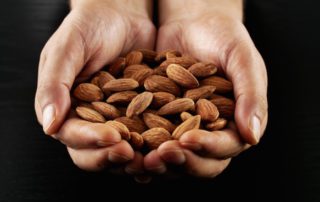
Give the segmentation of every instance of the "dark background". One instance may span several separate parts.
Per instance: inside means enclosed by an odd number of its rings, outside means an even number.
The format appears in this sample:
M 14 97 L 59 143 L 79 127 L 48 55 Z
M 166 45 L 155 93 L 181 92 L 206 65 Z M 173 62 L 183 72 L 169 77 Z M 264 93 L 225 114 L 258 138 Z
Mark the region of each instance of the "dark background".
M 258 48 L 261 52 L 267 64 L 269 77 L 269 91 L 270 119 L 266 133 L 259 145 L 235 158 L 225 172 L 213 180 L 205 181 L 185 178 L 173 181 L 155 181 L 148 185 L 138 185 L 130 178 L 109 175 L 105 173 L 90 173 L 84 172 L 74 166 L 62 144 L 44 135 L 41 128 L 36 122 L 33 104 L 36 83 L 39 54 L 44 44 L 68 12 L 67 2 L 63 0 L 2 0 L 0 4 L 0 201 L 56 201 L 64 199 L 92 199 L 103 197 L 106 201 L 113 197 L 122 197 L 127 196 L 141 200 L 147 192 L 154 197 L 144 197 L 149 201 L 156 197 L 158 199 L 173 195 L 181 198 L 195 196 L 201 201 L 207 196 L 210 201 L 248 200 L 259 201 L 271 200 L 284 201 L 294 200 L 313 201 L 320 201 L 320 129 L 319 68 L 320 22 L 319 1 L 306 0 L 302 1 L 294 0 L 247 0 L 246 11 L 246 24 Z M 116 195 L 114 191 L 123 191 L 123 195 Z

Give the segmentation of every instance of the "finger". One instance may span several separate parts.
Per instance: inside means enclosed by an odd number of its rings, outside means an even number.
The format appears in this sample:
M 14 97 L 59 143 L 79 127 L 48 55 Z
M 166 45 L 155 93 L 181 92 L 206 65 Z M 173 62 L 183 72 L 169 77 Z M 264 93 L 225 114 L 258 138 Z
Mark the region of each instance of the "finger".
M 145 169 L 153 173 L 160 174 L 164 173 L 168 170 L 167 169 L 165 162 L 161 159 L 160 155 L 157 150 L 153 150 L 145 156 L 144 161 L 144 165 Z
M 54 136 L 55 138 L 59 140 L 66 145 L 74 149 L 86 148 L 90 148 L 105 147 L 113 145 L 121 141 L 121 136 L 118 131 L 111 127 L 105 124 L 101 123 L 92 123 L 78 118 L 74 115 L 71 115 L 65 122 L 60 129 Z
M 142 154 L 140 152 L 136 151 L 135 152 L 133 160 L 126 165 L 125 170 L 126 173 L 131 175 L 135 175 L 142 174 L 144 171 L 144 167 L 143 163 L 144 159 Z
M 169 26 L 169 29 L 167 26 L 169 25 L 164 25 L 166 26 L 161 26 L 158 31 L 158 33 L 156 45 L 156 49 L 157 51 L 161 51 L 170 49 L 174 50 L 178 50 L 182 52 L 186 52 L 184 51 L 181 42 L 182 41 L 175 36 L 181 36 L 182 32 L 182 30 L 180 26 L 179 25 L 175 26 Z M 171 40 L 173 39 L 178 39 L 176 40 Z
M 81 150 L 73 149 L 68 147 L 68 151 L 75 165 L 84 170 L 91 171 L 99 171 L 114 164 L 124 163 L 129 161 L 134 158 L 134 152 L 131 147 L 127 142 L 123 140 L 119 143 L 115 145 L 109 147 L 97 149 L 79 149 Z
M 215 131 L 211 132 L 203 130 L 192 130 L 185 133 L 179 140 L 180 144 L 185 148 L 198 152 L 204 153 L 206 157 L 221 158 L 225 159 L 228 158 L 233 157 L 240 153 L 251 146 L 242 141 L 239 136 L 239 135 L 235 130 L 231 129 L 226 129 L 222 131 Z

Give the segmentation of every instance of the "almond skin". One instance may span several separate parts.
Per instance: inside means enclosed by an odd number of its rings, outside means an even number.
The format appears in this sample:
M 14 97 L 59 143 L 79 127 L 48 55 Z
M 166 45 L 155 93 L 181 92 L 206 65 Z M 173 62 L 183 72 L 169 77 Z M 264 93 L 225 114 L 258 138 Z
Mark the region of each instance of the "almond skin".
M 99 76 L 95 76 L 91 79 L 90 83 L 91 83 L 99 87 Z
M 180 65 L 176 64 L 170 64 L 167 68 L 166 72 L 168 77 L 180 85 L 186 88 L 195 88 L 199 86 L 199 83 L 197 79 L 186 69 Z
M 233 100 L 222 96 L 217 95 L 213 95 L 210 100 L 213 104 L 215 104 L 219 111 L 221 117 L 228 118 L 228 119 L 233 118 L 235 109 L 235 104 Z
M 178 51 L 174 50 L 167 49 L 169 50 L 165 50 L 161 52 L 157 53 L 156 58 L 155 56 L 155 61 L 160 62 L 164 61 L 164 60 L 168 59 L 168 55 L 169 57 L 171 56 L 180 57 L 181 55 L 182 54 Z
M 161 76 L 157 75 L 154 75 L 150 76 L 145 80 L 144 85 L 145 89 L 151 92 L 167 92 L 172 94 L 176 96 L 179 96 L 180 94 L 180 89 L 173 81 L 168 78 Z
M 126 140 L 130 140 L 131 137 L 130 134 L 129 130 L 124 124 L 117 121 L 107 121 L 105 124 L 111 127 L 112 127 L 117 130 L 120 134 L 122 138 L 122 139 Z
M 139 94 L 137 92 L 133 91 L 121 91 L 123 92 L 118 92 L 111 95 L 110 95 L 106 101 L 108 103 L 122 103 L 120 104 L 130 103 L 134 97 L 135 97 Z
M 114 75 L 112 76 L 117 76 L 125 69 L 126 65 L 126 63 L 125 58 L 121 57 L 118 57 L 118 58 L 114 60 L 112 64 L 110 66 L 108 70 L 110 74 Z
M 143 61 L 147 63 L 154 63 L 155 61 L 156 55 L 157 57 L 157 52 L 153 51 L 154 50 L 144 49 L 139 49 L 137 50 L 143 54 Z
M 150 128 L 163 128 L 167 130 L 167 131 L 171 133 L 177 127 L 168 120 L 162 117 L 155 114 L 149 113 L 144 113 L 143 115 L 143 119 L 146 125 Z
M 129 142 L 132 147 L 136 150 L 140 150 L 143 147 L 144 143 L 143 137 L 138 133 L 136 132 L 130 132 L 130 134 L 131 138 Z
M 94 109 L 105 117 L 105 118 L 110 119 L 114 119 L 120 117 L 121 115 L 120 111 L 115 107 L 112 105 L 108 104 L 104 102 L 93 102 L 91 103 Z
M 89 102 L 100 101 L 102 100 L 104 96 L 103 93 L 100 88 L 93 84 L 89 83 L 80 83 L 75 89 L 73 93 L 74 97 L 75 97 L 80 100 Z
M 206 63 L 208 64 L 202 63 L 201 62 L 199 63 L 193 64 L 192 66 L 187 69 L 196 77 L 207 77 L 212 75 L 216 73 L 217 71 L 217 67 L 212 63 Z
M 215 92 L 220 93 L 225 93 L 232 92 L 233 88 L 233 86 L 231 82 L 223 78 L 215 76 L 212 76 L 205 79 L 200 82 L 201 85 L 208 85 L 215 86 L 216 88 Z
M 155 68 L 154 69 L 153 74 L 156 75 L 162 76 L 166 77 L 167 76 L 166 72 L 167 66 L 159 66 Z
M 184 95 L 185 98 L 189 98 L 195 101 L 202 98 L 208 98 L 212 95 L 216 88 L 213 86 L 203 86 L 198 88 L 187 90 Z
M 114 120 L 123 123 L 125 125 L 126 125 L 130 132 L 136 132 L 140 134 L 147 130 L 147 126 L 145 124 L 140 118 L 136 116 L 131 118 L 127 117 L 123 116 L 125 117 L 119 117 Z
M 101 88 L 108 82 L 112 80 L 115 80 L 115 78 L 109 73 L 105 71 L 101 71 L 98 73 L 99 81 L 98 79 L 99 87 Z
M 163 128 L 154 128 L 150 129 L 141 134 L 144 140 L 145 145 L 151 150 L 157 149 L 161 144 L 172 139 L 172 138 L 169 132 Z
M 123 77 L 126 78 L 131 78 L 133 74 L 142 69 L 151 69 L 148 66 L 140 64 L 136 64 L 128 66 L 127 66 L 125 70 L 123 72 Z
M 102 89 L 104 90 L 111 91 L 127 91 L 132 90 L 138 87 L 139 85 L 139 84 L 136 80 L 129 78 L 122 78 L 124 79 L 120 79 L 112 80 L 108 82 L 104 85 Z
M 144 92 L 138 95 L 132 100 L 128 106 L 126 114 L 127 117 L 132 117 L 132 116 L 141 114 L 151 103 L 153 98 L 153 94 L 150 92 Z
M 184 55 L 186 56 L 179 57 L 175 57 L 169 58 L 160 64 L 160 66 L 166 67 L 170 65 L 171 64 L 177 64 L 185 68 L 187 68 L 196 63 L 198 62 L 193 58 L 190 56 Z
M 185 121 L 191 117 L 193 117 L 193 115 L 187 112 L 182 112 L 180 115 L 181 120 L 184 121 Z
M 131 78 L 137 81 L 138 81 L 138 82 L 141 87 L 144 83 L 145 79 L 153 74 L 153 70 L 151 68 L 145 67 L 147 68 L 141 68 L 132 73 L 130 76 L 126 75 L 123 76 L 126 78 Z M 126 69 L 127 70 L 129 67 Z
M 223 118 L 218 118 L 217 120 L 211 123 L 209 123 L 205 126 L 206 128 L 207 129 L 212 131 L 224 129 L 227 124 L 227 120 Z
M 126 62 L 127 66 L 129 66 L 135 64 L 141 64 L 141 63 L 143 59 L 143 54 L 139 51 L 134 51 L 130 52 L 129 54 L 127 54 L 126 58 Z
M 156 92 L 154 93 L 153 94 L 153 99 L 151 105 L 152 107 L 157 108 L 161 107 L 166 104 L 174 100 L 175 100 L 175 96 L 172 94 L 165 92 Z
M 176 128 L 172 134 L 172 136 L 174 139 L 178 139 L 186 132 L 195 129 L 199 129 L 200 125 L 201 119 L 200 115 L 196 115 L 189 118 L 182 123 Z
M 218 119 L 219 115 L 219 112 L 217 108 L 213 103 L 206 99 L 199 99 L 196 104 L 196 110 L 197 114 L 201 116 L 201 120 L 205 121 L 209 121 L 212 122 Z
M 189 98 L 180 98 L 175 100 L 171 102 L 170 102 L 163 106 L 158 110 L 158 115 L 164 115 L 177 114 L 185 111 L 192 110 L 195 108 L 195 104 L 193 100 Z
M 104 117 L 98 112 L 90 108 L 84 107 L 77 107 L 76 110 L 77 115 L 83 119 L 88 121 L 93 122 L 102 123 L 106 121 Z

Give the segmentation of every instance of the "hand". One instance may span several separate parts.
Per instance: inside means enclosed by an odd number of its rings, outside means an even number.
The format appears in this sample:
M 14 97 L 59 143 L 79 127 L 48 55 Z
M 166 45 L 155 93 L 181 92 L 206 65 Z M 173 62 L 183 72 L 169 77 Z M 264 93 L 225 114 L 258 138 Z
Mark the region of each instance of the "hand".
M 157 173 L 165 173 L 169 164 L 179 165 L 192 175 L 203 177 L 214 177 L 224 170 L 229 163 L 232 157 L 253 145 L 258 143 L 266 127 L 267 121 L 267 77 L 265 65 L 262 58 L 255 47 L 247 31 L 242 22 L 242 0 L 214 0 L 208 1 L 204 0 L 198 1 L 190 0 L 184 1 L 180 0 L 174 1 L 160 0 L 160 22 L 161 26 L 158 33 L 157 50 L 172 49 L 179 50 L 183 53 L 188 54 L 202 61 L 212 62 L 218 66 L 234 84 L 234 93 L 236 101 L 235 122 L 230 124 L 227 129 L 215 132 L 208 132 L 200 130 L 187 131 L 178 141 L 171 141 L 165 143 L 145 157 L 144 164 L 146 169 Z
M 65 144 L 72 159 L 77 166 L 86 170 L 99 170 L 111 166 L 115 163 L 123 163 L 132 160 L 127 166 L 137 173 L 141 172 L 143 159 L 141 154 L 134 151 L 127 142 L 122 141 L 119 133 L 105 124 L 91 123 L 79 119 L 71 113 L 67 119 L 70 109 L 70 90 L 76 78 L 84 80 L 120 55 L 132 49 L 141 48 L 154 49 L 155 29 L 150 19 L 151 9 L 150 1 L 144 0 L 137 2 L 121 0 L 117 1 L 105 0 L 73 0 L 71 4 L 72 9 L 61 25 L 46 44 L 41 54 L 39 66 L 38 84 L 35 101 L 35 107 L 38 120 L 43 126 L 45 133 L 51 135 Z

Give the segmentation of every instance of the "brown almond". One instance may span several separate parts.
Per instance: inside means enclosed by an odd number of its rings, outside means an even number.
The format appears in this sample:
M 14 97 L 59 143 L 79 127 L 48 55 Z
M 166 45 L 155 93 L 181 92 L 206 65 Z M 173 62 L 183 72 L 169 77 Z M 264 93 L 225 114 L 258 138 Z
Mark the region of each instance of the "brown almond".
M 156 149 L 163 143 L 172 139 L 172 138 L 169 132 L 163 128 L 154 128 L 150 129 L 141 134 L 144 140 L 145 145 L 151 150 Z
M 83 119 L 88 121 L 93 122 L 102 123 L 106 121 L 104 117 L 98 112 L 90 108 L 84 107 L 77 107 L 76 110 L 77 115 Z
M 215 86 L 216 88 L 215 92 L 220 93 L 227 93 L 232 91 L 233 89 L 233 87 L 231 82 L 221 77 L 216 76 L 212 76 L 200 81 L 201 86 L 202 85 L 208 85 Z
M 219 112 L 217 108 L 213 103 L 206 99 L 199 99 L 196 104 L 196 110 L 197 114 L 201 116 L 201 120 L 205 121 L 209 121 L 212 122 L 218 119 L 219 115 Z
M 154 69 L 153 74 L 166 77 L 167 76 L 166 72 L 167 66 L 159 66 L 155 68 Z
M 147 67 L 148 68 L 142 68 L 136 71 L 129 76 L 125 75 L 123 76 L 126 78 L 131 78 L 137 81 L 138 81 L 138 82 L 141 87 L 144 83 L 145 79 L 153 74 L 153 70 L 152 69 Z
M 212 75 L 216 73 L 217 71 L 217 67 L 212 63 L 203 63 L 199 62 L 199 63 L 194 64 L 190 67 L 187 69 L 196 77 L 207 77 Z
M 112 76 L 117 76 L 125 69 L 126 65 L 126 63 L 125 58 L 121 57 L 119 57 L 113 61 L 108 70 L 110 74 L 114 75 Z
M 225 127 L 227 124 L 227 120 L 223 118 L 218 118 L 217 120 L 211 123 L 206 124 L 206 129 L 213 131 L 217 130 L 221 130 L 221 129 L 225 128 Z
M 196 63 L 198 62 L 193 58 L 189 56 L 183 56 L 181 57 L 175 57 L 169 58 L 160 64 L 160 66 L 166 67 L 170 65 L 171 64 L 177 64 L 185 68 L 187 68 Z
M 181 55 L 181 53 L 180 52 L 175 50 L 172 50 L 168 49 L 170 50 L 165 50 L 158 53 L 157 54 L 155 58 L 155 61 L 160 62 L 164 61 L 165 60 L 169 58 L 167 57 L 168 55 L 170 59 L 171 56 L 180 57 Z
M 126 62 L 127 66 L 129 66 L 135 64 L 141 64 L 141 63 L 143 59 L 143 54 L 139 51 L 134 51 L 130 52 L 129 54 L 127 54 L 126 58 Z
M 189 118 L 178 126 L 174 131 L 172 134 L 172 136 L 174 139 L 178 139 L 186 132 L 195 129 L 199 129 L 200 125 L 201 119 L 200 115 L 196 115 Z
M 89 109 L 94 109 L 92 104 L 90 103 L 85 102 L 77 100 L 75 104 L 75 106 L 82 107 L 91 108 Z
M 136 150 L 140 150 L 143 147 L 144 143 L 143 137 L 138 133 L 136 132 L 130 132 L 130 134 L 131 138 L 129 142 L 132 147 Z
M 118 103 L 122 104 L 129 103 L 133 100 L 132 99 L 138 95 L 138 93 L 134 91 L 121 91 L 123 92 L 118 92 L 111 95 L 110 95 L 106 101 L 108 103 Z
M 177 127 L 168 120 L 162 117 L 155 114 L 149 113 L 144 113 L 143 115 L 143 119 L 146 125 L 150 128 L 163 128 L 167 130 L 167 131 L 171 133 Z
M 155 51 L 147 49 L 139 49 L 137 50 L 143 54 L 143 61 L 147 63 L 151 63 L 155 62 L 155 58 L 157 55 L 157 53 Z
M 195 88 L 199 86 L 199 83 L 197 79 L 186 69 L 180 65 L 176 64 L 170 64 L 167 68 L 166 72 L 168 77 L 180 85 L 186 88 Z
M 153 98 L 153 94 L 150 92 L 144 92 L 140 94 L 139 94 L 132 100 L 128 106 L 126 114 L 127 117 L 132 117 L 132 116 L 141 114 L 151 103 Z
M 184 95 L 185 98 L 189 98 L 195 101 L 202 98 L 208 98 L 212 95 L 215 90 L 215 87 L 213 86 L 203 86 L 198 88 L 187 90 Z
M 173 81 L 168 78 L 161 76 L 157 75 L 154 75 L 150 76 L 145 80 L 144 85 L 145 89 L 152 92 L 167 92 L 172 94 L 176 96 L 179 96 L 180 94 L 180 89 Z
M 161 107 L 166 104 L 174 100 L 175 100 L 175 96 L 172 94 L 165 92 L 156 92 L 154 93 L 153 94 L 153 99 L 151 105 L 152 107 L 157 108 Z
M 132 132 L 137 132 L 141 134 L 142 133 L 146 130 L 147 130 L 147 126 L 145 124 L 139 117 L 135 116 L 131 118 L 124 116 L 122 117 L 117 118 L 114 120 L 122 123 L 127 126 L 128 130 Z
M 193 100 L 189 98 L 180 98 L 175 100 L 171 102 L 170 102 L 163 106 L 158 110 L 158 115 L 164 115 L 177 114 L 185 111 L 192 110 L 195 108 L 195 104 Z
M 99 76 L 95 76 L 91 79 L 90 83 L 95 85 L 99 87 Z
M 191 117 L 193 117 L 193 115 L 187 112 L 182 112 L 180 115 L 180 117 L 183 122 L 190 118 Z
M 108 82 L 112 80 L 115 80 L 115 78 L 109 73 L 105 71 L 100 71 L 98 74 L 99 78 L 98 83 L 99 83 L 99 87 L 101 88 Z
M 112 127 L 119 132 L 122 138 L 122 139 L 126 140 L 130 140 L 130 134 L 129 130 L 124 124 L 117 121 L 107 121 L 105 124 L 111 127 Z
M 102 100 L 104 96 L 103 93 L 100 88 L 93 84 L 89 83 L 80 83 L 75 89 L 73 93 L 74 97 L 75 97 L 80 100 L 89 102 L 98 101 Z
M 149 68 L 148 66 L 140 64 L 135 64 L 133 65 L 127 66 L 125 70 L 123 72 L 123 77 L 126 78 L 131 78 L 132 75 L 138 71 L 142 69 Z
M 210 100 L 213 104 L 215 104 L 219 111 L 221 117 L 228 118 L 228 119 L 233 118 L 235 109 L 235 104 L 233 100 L 222 96 L 217 95 L 213 95 Z
M 94 109 L 105 117 L 105 118 L 110 119 L 114 119 L 121 116 L 121 112 L 115 107 L 112 105 L 108 104 L 104 102 L 92 102 L 92 105 Z
M 120 79 L 112 80 L 108 82 L 104 85 L 102 89 L 104 90 L 111 91 L 127 91 L 132 90 L 138 87 L 139 85 L 139 84 L 136 80 L 129 78 L 124 78 Z

